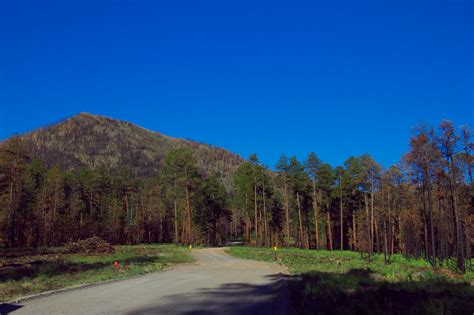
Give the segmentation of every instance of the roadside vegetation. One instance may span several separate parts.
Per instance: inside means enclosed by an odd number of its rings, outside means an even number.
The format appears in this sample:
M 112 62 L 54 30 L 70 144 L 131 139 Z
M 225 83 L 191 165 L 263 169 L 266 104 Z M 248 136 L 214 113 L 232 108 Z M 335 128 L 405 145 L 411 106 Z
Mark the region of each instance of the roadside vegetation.
M 68 246 L 44 249 L 0 249 L 0 267 L 0 301 L 5 302 L 21 296 L 83 284 L 93 283 L 113 279 L 120 279 L 152 272 L 159 271 L 177 264 L 192 262 L 193 258 L 189 254 L 189 250 L 185 247 L 173 245 L 124 245 L 113 247 L 115 253 L 97 253 L 91 252 L 87 254 L 82 252 L 70 254 Z
M 393 255 L 391 263 L 385 264 L 383 255 L 373 255 L 370 263 L 366 256 L 362 257 L 360 253 L 349 251 L 310 250 L 290 248 L 278 249 L 247 247 L 232 247 L 228 252 L 232 255 L 240 258 L 272 262 L 277 262 L 288 267 L 290 272 L 289 281 L 291 300 L 297 314 L 382 314 L 472 314 L 474 310 L 474 273 L 472 269 L 463 274 L 454 273 L 445 269 L 432 269 L 430 263 L 423 259 L 407 259 L 400 255 Z

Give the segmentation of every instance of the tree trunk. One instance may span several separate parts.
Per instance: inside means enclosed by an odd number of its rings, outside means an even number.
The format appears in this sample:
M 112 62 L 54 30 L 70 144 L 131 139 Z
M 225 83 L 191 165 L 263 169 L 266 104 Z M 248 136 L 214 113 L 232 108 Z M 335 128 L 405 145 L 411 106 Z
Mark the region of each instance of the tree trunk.
M 286 176 L 285 174 L 284 184 L 285 198 L 285 206 L 286 228 L 286 246 L 289 246 L 290 242 L 290 228 L 289 209 L 288 190 Z
M 465 269 L 465 265 L 464 261 L 466 256 L 464 249 L 464 236 L 462 231 L 463 221 L 461 217 L 457 206 L 456 183 L 455 177 L 453 173 L 454 166 L 454 162 L 452 156 L 448 156 L 449 173 L 450 181 L 449 179 L 450 189 L 450 194 L 453 212 L 456 232 L 457 263 L 458 270 L 464 273 Z M 471 187 L 472 189 L 472 173 L 470 164 L 468 164 L 468 168 L 470 180 Z
M 263 220 L 262 211 L 260 210 L 258 211 L 259 221 L 259 243 L 261 247 L 263 244 L 263 235 L 264 229 Z
M 313 182 L 313 210 L 314 214 L 315 230 L 315 239 L 316 249 L 319 249 L 319 238 L 318 215 L 319 217 L 317 200 L 316 191 L 316 187 L 314 179 Z
M 370 222 L 369 207 L 367 193 L 364 193 L 364 200 L 366 212 L 367 238 L 367 244 L 368 256 L 370 262 L 371 260 L 372 248 L 371 244 L 370 227 Z
M 298 214 L 299 224 L 299 239 L 300 247 L 304 247 L 304 239 L 302 222 L 302 218 L 301 209 L 299 192 L 296 193 L 297 201 Z
M 246 211 L 245 209 L 246 217 L 245 221 L 246 227 L 246 235 L 248 244 L 252 243 L 251 242 L 250 230 L 251 228 L 250 216 L 248 213 L 248 195 L 246 191 L 245 196 L 245 205 Z
M 391 240 L 392 244 L 391 242 L 391 254 L 392 256 L 395 252 L 395 222 L 392 226 L 392 232 L 391 236 L 392 235 Z
M 463 272 L 465 271 L 464 256 L 464 244 L 462 232 L 462 228 L 460 222 L 461 221 L 457 207 L 457 201 L 454 182 L 454 176 L 452 176 L 450 170 L 450 196 L 452 207 L 454 221 L 456 240 L 457 267 L 459 271 Z
M 343 203 L 342 184 L 342 176 L 340 175 L 339 183 L 340 193 L 340 248 L 341 252 L 344 248 L 343 249 L 344 244 L 343 235 L 344 230 L 343 223 Z
M 248 242 L 249 245 L 250 243 L 250 228 L 251 230 L 250 224 L 251 226 L 250 219 L 248 218 L 246 218 L 245 223 L 245 228 L 246 238 Z
M 128 199 L 128 195 L 126 193 L 125 198 L 126 215 L 127 217 L 127 227 L 125 229 L 126 233 L 125 237 L 127 244 L 129 241 L 130 230 L 129 228 L 130 224 L 129 203 Z M 91 206 L 91 201 L 90 204 Z
M 255 225 L 255 241 L 257 246 L 260 247 L 260 245 L 258 239 L 258 218 L 257 199 L 257 192 L 256 177 L 254 177 L 254 207 Z
M 187 243 L 186 235 L 187 219 L 187 215 L 185 212 L 185 217 L 182 223 L 181 230 L 181 241 L 183 244 Z
M 14 203 L 14 197 L 13 180 L 10 184 L 10 191 L 9 196 L 10 202 L 9 202 L 8 223 L 8 245 L 9 247 L 13 247 L 15 246 L 14 233 L 14 206 L 13 201 Z
M 373 251 L 374 243 L 374 176 L 372 172 L 371 177 L 371 211 L 370 232 L 370 239 L 371 252 Z
M 388 196 L 388 202 L 387 200 L 388 208 L 388 222 L 386 229 L 387 229 L 386 233 L 386 237 L 387 249 L 388 259 L 390 262 L 391 258 L 391 254 L 393 250 L 392 228 L 391 208 L 391 196 L 389 191 Z M 390 242 L 392 243 L 387 243 Z
M 384 220 L 384 263 L 387 264 L 388 262 L 387 258 L 388 250 L 388 246 L 387 231 L 387 227 L 386 220 Z
M 330 211 L 330 207 L 329 202 L 326 203 L 327 211 L 327 225 L 328 233 L 329 249 L 332 250 L 333 250 L 333 242 L 332 235 L 331 222 Z
M 263 214 L 264 232 L 264 244 L 267 245 L 268 245 L 268 233 L 267 220 L 266 205 L 265 186 L 265 182 L 263 182 L 262 199 L 263 197 Z
M 431 256 L 429 250 L 428 230 L 428 220 L 426 212 L 426 210 L 427 212 L 426 207 L 423 212 L 424 226 L 424 231 L 425 249 L 425 253 L 427 260 L 431 262 Z
M 178 212 L 177 205 L 177 198 L 174 198 L 174 232 L 175 232 L 174 236 L 174 240 L 175 244 L 177 244 L 179 243 L 179 239 L 178 222 L 178 217 L 177 210 Z
M 375 233 L 376 243 L 377 252 L 381 253 L 380 252 L 381 250 L 380 247 L 380 239 L 378 223 L 377 219 L 375 219 L 374 222 Z
M 428 200 L 428 207 L 430 219 L 431 245 L 433 261 L 433 266 L 436 266 L 437 261 L 436 250 L 435 236 L 434 225 L 433 210 L 432 203 L 431 182 L 429 178 L 429 172 L 430 171 L 426 170 L 427 172 L 425 173 L 427 186 Z
M 187 225 L 188 224 L 187 228 L 188 236 L 188 242 L 189 244 L 193 244 L 194 240 L 193 241 L 192 222 L 192 217 L 189 193 L 189 189 L 187 183 L 186 185 L 186 190 L 185 188 L 186 198 Z
M 356 248 L 357 240 L 356 222 L 355 212 L 354 214 L 354 211 L 352 217 L 353 235 L 352 250 L 354 250 L 355 251 L 357 247 Z

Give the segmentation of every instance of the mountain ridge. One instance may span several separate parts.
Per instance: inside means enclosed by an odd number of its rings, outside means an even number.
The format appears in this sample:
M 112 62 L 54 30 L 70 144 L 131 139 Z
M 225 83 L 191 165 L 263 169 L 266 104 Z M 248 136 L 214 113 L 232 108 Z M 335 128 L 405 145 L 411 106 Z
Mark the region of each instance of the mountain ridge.
M 244 160 L 240 155 L 219 147 L 191 140 L 171 137 L 129 122 L 91 113 L 82 112 L 57 122 L 25 133 L 18 136 L 26 141 L 33 157 L 41 159 L 48 166 L 58 165 L 62 170 L 73 170 L 83 168 L 94 168 L 105 165 L 111 172 L 115 172 L 126 167 L 134 177 L 151 178 L 158 174 L 163 160 L 167 153 L 171 150 L 184 147 L 192 150 L 200 167 L 207 174 L 214 170 L 221 172 L 226 186 L 230 185 L 232 174 Z

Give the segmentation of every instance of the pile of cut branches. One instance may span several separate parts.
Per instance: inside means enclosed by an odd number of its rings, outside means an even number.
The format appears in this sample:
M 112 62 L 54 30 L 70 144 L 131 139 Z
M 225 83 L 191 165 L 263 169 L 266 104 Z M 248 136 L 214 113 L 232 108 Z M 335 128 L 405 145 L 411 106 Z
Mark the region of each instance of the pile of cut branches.
M 94 237 L 83 240 L 80 240 L 76 242 L 72 242 L 65 244 L 66 252 L 71 253 L 76 253 L 92 255 L 101 254 L 111 254 L 115 253 L 115 250 L 111 244 L 104 240 L 99 237 Z

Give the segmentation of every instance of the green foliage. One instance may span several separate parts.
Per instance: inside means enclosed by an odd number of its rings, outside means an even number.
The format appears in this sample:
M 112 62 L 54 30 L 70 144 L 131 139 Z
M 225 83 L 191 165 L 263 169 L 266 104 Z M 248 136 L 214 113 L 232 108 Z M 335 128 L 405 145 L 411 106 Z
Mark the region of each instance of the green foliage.
M 193 153 L 190 149 L 184 148 L 180 148 L 169 152 L 166 156 L 161 174 L 162 181 L 167 184 L 173 193 L 173 197 L 182 198 L 185 194 L 186 187 L 191 190 L 195 189 L 196 185 L 201 181 L 201 176 L 198 170 Z
M 296 157 L 291 157 L 289 163 L 289 167 L 288 172 L 289 180 L 294 192 L 304 193 L 308 191 L 309 187 L 309 175 L 305 172 L 304 167 L 297 159 Z
M 242 164 L 236 171 L 233 177 L 233 188 L 234 192 L 233 197 L 233 205 L 242 211 L 241 216 L 248 217 L 252 215 L 254 203 L 254 197 L 255 165 L 248 161 Z
M 232 214 L 229 207 L 229 195 L 222 183 L 220 173 L 214 172 L 208 179 L 204 180 L 201 193 L 201 197 L 203 203 L 196 215 L 197 217 L 196 221 L 197 221 L 200 227 L 202 235 L 205 235 L 207 239 L 205 243 L 215 246 L 224 243 L 226 239 L 226 235 L 224 235 L 218 225 L 224 220 L 227 222 L 232 220 L 231 219 Z
M 311 152 L 308 156 L 304 164 L 305 169 L 312 180 L 316 180 L 318 176 L 318 171 L 319 173 L 322 163 L 322 161 L 318 158 L 314 152 Z
M 326 163 L 322 164 L 317 173 L 317 178 L 316 182 L 317 188 L 323 192 L 323 197 L 327 200 L 331 199 L 330 198 L 331 192 L 335 183 L 335 176 L 333 168 L 329 165 L 329 164 Z
M 275 233 L 279 233 L 281 228 L 281 202 L 277 200 L 271 172 L 259 162 L 258 157 L 253 153 L 247 161 L 238 168 L 233 178 L 233 187 L 232 204 L 236 210 L 234 214 L 234 220 L 240 223 L 241 227 L 244 225 L 245 235 L 246 242 L 251 243 L 251 238 L 250 231 L 252 226 L 255 245 L 270 244 L 269 237 L 270 229 Z

